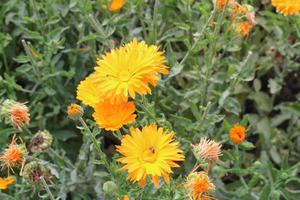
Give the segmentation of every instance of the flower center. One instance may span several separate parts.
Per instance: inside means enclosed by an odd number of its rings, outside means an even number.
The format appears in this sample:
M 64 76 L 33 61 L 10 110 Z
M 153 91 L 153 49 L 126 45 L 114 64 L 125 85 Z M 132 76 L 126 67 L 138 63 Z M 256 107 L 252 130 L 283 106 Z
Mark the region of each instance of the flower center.
M 156 161 L 157 157 L 157 153 L 154 147 L 150 147 L 143 151 L 142 156 L 143 161 L 152 163 Z
M 122 83 L 123 82 L 128 82 L 131 78 L 131 73 L 129 71 L 125 70 L 123 72 L 122 70 L 119 74 L 119 77 Z

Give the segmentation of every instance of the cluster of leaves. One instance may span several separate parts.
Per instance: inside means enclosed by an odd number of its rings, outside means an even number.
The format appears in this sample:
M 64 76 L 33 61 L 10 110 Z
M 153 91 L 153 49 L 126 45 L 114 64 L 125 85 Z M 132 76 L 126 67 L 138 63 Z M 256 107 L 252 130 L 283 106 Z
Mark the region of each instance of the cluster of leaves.
M 299 173 L 300 119 L 300 45 L 300 16 L 285 17 L 275 12 L 269 2 L 250 0 L 242 1 L 255 7 L 257 24 L 246 39 L 234 29 L 228 12 L 214 9 L 211 1 L 174 0 L 130 0 L 119 13 L 111 13 L 102 9 L 101 1 L 61 0 L 35 1 L 7 0 L 0 2 L 0 88 L 1 100 L 9 98 L 28 103 L 32 122 L 29 127 L 33 130 L 48 129 L 56 139 L 55 147 L 48 154 L 52 161 L 51 171 L 59 181 L 51 188 L 59 198 L 90 199 L 104 197 L 102 185 L 113 176 L 118 188 L 116 195 L 129 193 L 137 199 L 185 199 L 180 183 L 193 167 L 196 161 L 191 152 L 190 144 L 198 142 L 201 137 L 207 136 L 224 144 L 223 148 L 222 165 L 214 168 L 212 175 L 217 188 L 216 197 L 220 199 L 297 199 L 300 179 L 296 177 Z M 135 125 L 138 126 L 152 122 L 176 132 L 177 137 L 186 153 L 186 160 L 176 173 L 171 185 L 155 190 L 149 186 L 142 190 L 135 185 L 127 182 L 124 175 L 117 172 L 118 164 L 112 162 L 109 173 L 92 161 L 96 153 L 87 154 L 91 148 L 86 138 L 81 136 L 67 117 L 65 112 L 67 105 L 75 100 L 76 86 L 94 67 L 96 58 L 108 50 L 130 40 L 134 37 L 145 40 L 149 44 L 157 44 L 165 51 L 170 69 L 170 74 L 162 80 L 151 96 L 137 99 L 138 118 Z M 238 154 L 229 142 L 228 135 L 229 127 L 236 122 L 247 125 L 247 141 L 242 144 Z M 30 188 L 21 184 L 8 192 L 12 199 L 22 199 L 20 195 L 31 194 Z M 4 146 L 15 130 L 0 123 L 0 145 Z M 103 148 L 108 155 L 112 155 L 111 146 L 119 142 L 108 133 L 104 133 Z M 95 132 L 99 132 L 92 121 L 88 122 Z M 0 192 L 0 197 L 10 199 L 8 195 Z M 237 166 L 237 159 L 241 165 Z

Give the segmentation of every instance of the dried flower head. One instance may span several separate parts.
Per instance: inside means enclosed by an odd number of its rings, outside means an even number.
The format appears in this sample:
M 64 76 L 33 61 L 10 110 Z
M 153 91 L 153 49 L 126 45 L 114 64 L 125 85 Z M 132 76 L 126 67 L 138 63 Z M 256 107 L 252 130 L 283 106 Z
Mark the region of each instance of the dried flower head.
M 23 178 L 28 182 L 34 184 L 39 184 L 42 176 L 44 178 L 46 182 L 50 182 L 51 178 L 51 175 L 48 169 L 43 165 L 42 165 L 35 161 L 34 161 L 27 163 L 24 168 L 23 173 Z
M 163 177 L 166 183 L 170 182 L 169 174 L 172 173 L 172 167 L 179 167 L 179 165 L 175 162 L 184 160 L 183 151 L 177 147 L 179 142 L 174 141 L 174 132 L 169 132 L 157 127 L 157 125 L 153 124 L 148 126 L 143 127 L 142 130 L 135 128 L 130 129 L 131 135 L 126 135 L 122 138 L 120 146 L 117 146 L 117 151 L 123 155 L 123 157 L 117 160 L 125 165 L 120 169 L 127 170 L 129 174 L 128 179 L 134 182 L 138 181 L 140 186 L 144 187 L 146 183 L 147 177 L 148 175 L 152 176 L 152 180 L 154 183 L 155 187 L 159 187 L 159 177 Z
M 286 16 L 289 15 L 297 15 L 299 13 L 300 9 L 300 1 L 298 0 L 272 0 L 272 5 L 276 7 L 276 10 Z
M 219 161 L 219 157 L 221 153 L 221 145 L 218 143 L 212 140 L 210 140 L 206 138 L 201 138 L 201 139 L 199 143 L 200 144 L 192 145 L 194 154 L 196 158 L 200 160 L 204 160 L 212 162 L 216 162 Z
M 35 153 L 42 152 L 49 148 L 51 146 L 53 139 L 52 135 L 46 130 L 42 131 L 38 131 L 32 138 L 29 146 L 29 150 L 31 153 Z
M 245 139 L 245 134 L 246 130 L 245 127 L 242 126 L 238 124 L 235 124 L 230 130 L 229 136 L 232 143 L 237 144 L 238 144 L 242 143 Z
M 81 116 L 82 117 L 84 112 L 82 107 L 80 105 L 76 104 L 72 103 L 74 104 L 71 104 L 69 105 L 67 111 L 69 119 L 70 118 L 74 120 L 78 120 Z
M 13 169 L 15 167 L 21 164 L 24 158 L 27 153 L 27 151 L 24 143 L 20 144 L 17 144 L 16 139 L 17 138 L 13 137 L 12 141 L 0 156 L 0 160 L 2 163 L 2 167 L 7 167 L 9 171 L 10 170 L 14 172 Z
M 12 183 L 13 185 L 13 183 L 15 180 L 13 176 L 7 176 L 9 177 L 5 178 L 0 177 L 0 190 L 5 190 L 9 188 Z
M 8 99 L 3 102 L 1 109 L 1 115 L 5 118 L 6 122 L 10 123 L 11 124 L 18 129 L 21 130 L 22 128 L 25 124 L 28 125 L 30 121 L 30 116 L 28 108 L 24 103 L 21 103 L 11 100 Z
M 234 2 L 234 0 L 213 0 L 214 5 L 218 7 L 216 8 L 223 9 L 224 8 L 227 2 L 229 3 L 227 4 L 230 4 Z
M 108 101 L 104 101 L 99 103 L 94 107 L 95 111 L 93 115 L 94 118 L 99 127 L 108 130 L 115 131 L 120 129 L 123 125 L 131 123 L 135 121 L 136 115 L 134 114 L 135 110 L 135 106 L 133 102 L 125 102 L 115 103 L 113 104 Z
M 215 187 L 213 183 L 211 182 L 210 181 L 208 176 L 206 172 L 194 172 L 190 174 L 189 175 L 185 184 L 185 186 L 189 193 L 189 196 L 192 197 L 193 200 L 202 200 L 206 197 L 207 193 L 211 192 L 215 190 Z

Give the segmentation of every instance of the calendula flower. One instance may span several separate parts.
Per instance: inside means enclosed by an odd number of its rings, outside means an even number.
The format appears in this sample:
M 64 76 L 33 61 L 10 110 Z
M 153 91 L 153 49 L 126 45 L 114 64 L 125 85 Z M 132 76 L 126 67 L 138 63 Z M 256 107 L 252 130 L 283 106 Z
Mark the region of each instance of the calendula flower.
M 10 176 L 6 177 L 8 178 L 4 178 L 0 177 L 0 190 L 5 190 L 9 188 L 11 184 L 13 184 L 15 180 L 14 177 Z
M 28 125 L 30 121 L 30 116 L 28 108 L 24 103 L 20 103 L 13 100 L 5 100 L 2 105 L 1 110 L 1 115 L 7 120 L 5 121 L 11 124 L 18 129 L 21 130 L 22 128 L 25 124 Z
M 128 195 L 124 195 L 122 199 L 125 200 L 130 200 L 129 196 Z M 117 199 L 120 200 L 120 198 Z
M 42 131 L 38 131 L 32 138 L 30 142 L 29 149 L 30 152 L 33 153 L 43 152 L 44 151 L 50 147 L 52 143 L 53 139 L 52 135 L 46 130 Z
M 95 105 L 94 109 L 95 109 L 93 116 L 96 122 L 100 128 L 105 128 L 103 129 L 114 131 L 118 130 L 124 125 L 131 123 L 135 121 L 136 115 L 134 114 L 135 110 L 135 106 L 133 102 L 127 102 L 113 103 L 113 104 L 109 101 L 104 101 Z
M 97 77 L 94 72 L 84 80 L 80 82 L 80 83 L 77 88 L 77 99 L 81 101 L 82 101 L 83 104 L 93 107 L 103 99 L 102 97 L 101 99 L 102 94 L 98 87 L 96 86 L 100 85 L 97 83 Z
M 119 153 L 123 155 L 123 157 L 117 160 L 125 165 L 120 169 L 127 170 L 129 174 L 128 177 L 129 180 L 134 182 L 138 181 L 140 186 L 144 188 L 148 175 L 152 176 L 152 180 L 154 183 L 155 187 L 159 187 L 159 177 L 163 177 L 166 183 L 170 182 L 169 174 L 172 173 L 171 167 L 179 167 L 179 165 L 175 162 L 184 160 L 184 156 L 182 150 L 178 148 L 178 142 L 174 141 L 174 132 L 169 132 L 157 127 L 157 125 L 153 124 L 148 126 L 143 127 L 142 130 L 135 128 L 130 128 L 130 135 L 125 135 L 121 141 L 121 145 L 116 146 Z
M 72 103 L 72 104 L 68 106 L 67 112 L 69 117 L 74 120 L 77 120 L 82 117 L 84 112 L 82 107 L 80 105 Z
M 218 161 L 219 161 L 219 157 L 221 153 L 221 145 L 218 143 L 212 140 L 210 140 L 206 138 L 201 138 L 200 142 L 198 144 L 194 145 L 192 145 L 194 154 L 196 158 L 200 160 L 204 160 L 209 161 L 214 163 Z
M 135 99 L 136 93 L 140 95 L 145 95 L 151 93 L 149 85 L 156 86 L 158 82 L 158 77 L 159 73 L 165 74 L 169 73 L 167 67 L 164 65 L 165 61 L 165 57 L 158 47 L 154 45 L 149 46 L 143 41 L 139 43 L 135 38 L 133 41 L 117 49 L 115 49 L 105 55 L 97 61 L 97 66 L 93 76 L 95 76 L 98 91 L 101 91 L 101 97 L 112 102 L 113 103 L 122 101 L 126 102 L 129 96 Z
M 229 3 L 227 4 L 229 4 L 234 2 L 234 0 L 213 0 L 215 6 L 217 6 L 217 8 L 222 9 L 223 9 L 227 2 Z
M 28 182 L 32 184 L 39 184 L 42 176 L 44 178 L 46 182 L 50 182 L 51 178 L 51 176 L 49 170 L 43 165 L 42 165 L 35 161 L 34 161 L 27 163 L 24 168 L 23 173 L 23 178 Z
M 251 30 L 253 26 L 253 24 L 251 24 L 251 23 L 247 21 L 248 22 L 244 22 L 239 24 L 239 32 L 245 37 L 249 35 L 249 33 Z
M 25 155 L 27 154 L 27 150 L 26 149 L 25 144 L 18 144 L 16 143 L 16 139 L 14 136 L 11 142 L 5 150 L 0 156 L 0 160 L 2 163 L 2 167 L 7 167 L 9 171 L 10 170 L 13 171 L 13 168 L 21 164 L 23 160 Z
M 245 127 L 242 126 L 238 124 L 236 124 L 230 129 L 230 133 L 229 135 L 231 142 L 235 144 L 239 144 L 243 142 L 245 139 L 245 134 L 246 130 Z
M 112 12 L 118 12 L 124 5 L 126 1 L 127 0 L 112 0 L 110 3 L 109 11 Z M 105 5 L 101 6 L 105 9 L 108 7 Z
M 189 193 L 189 196 L 192 197 L 193 200 L 202 200 L 205 198 L 207 198 L 206 194 L 215 190 L 215 187 L 213 183 L 211 182 L 210 181 L 208 176 L 206 172 L 194 172 L 188 175 L 185 186 L 187 189 Z
M 299 13 L 300 9 L 300 1 L 298 0 L 272 0 L 272 4 L 275 8 L 276 6 L 276 10 L 286 16 L 289 15 L 297 15 Z

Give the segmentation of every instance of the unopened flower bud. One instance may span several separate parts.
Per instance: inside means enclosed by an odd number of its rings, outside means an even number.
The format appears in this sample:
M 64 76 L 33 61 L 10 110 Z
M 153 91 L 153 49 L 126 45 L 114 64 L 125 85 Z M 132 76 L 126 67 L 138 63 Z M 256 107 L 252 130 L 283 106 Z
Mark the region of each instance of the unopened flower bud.
M 69 118 L 74 119 L 72 120 L 77 120 L 82 117 L 84 112 L 82 107 L 80 105 L 76 104 L 71 104 L 70 106 L 69 104 L 67 111 Z
M 115 182 L 111 181 L 108 181 L 104 183 L 103 186 L 103 191 L 107 194 L 111 194 L 116 191 L 118 187 L 117 186 Z
M 51 146 L 53 139 L 52 135 L 46 130 L 42 131 L 39 131 L 32 137 L 29 148 L 30 152 L 35 153 L 42 152 L 49 148 Z
M 49 170 L 42 165 L 35 161 L 34 161 L 27 163 L 24 168 L 23 174 L 23 178 L 28 182 L 34 184 L 39 184 L 40 182 L 41 177 L 43 177 L 44 178 L 46 182 L 50 182 L 51 176 Z

